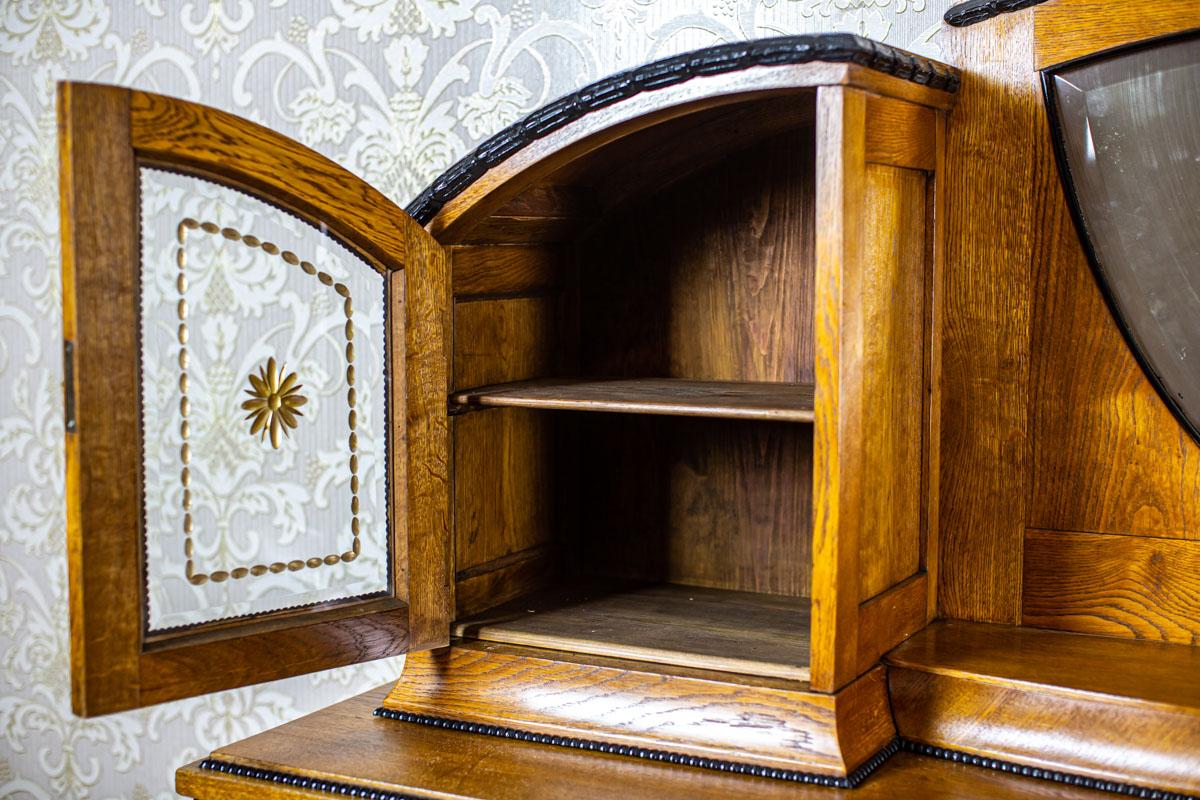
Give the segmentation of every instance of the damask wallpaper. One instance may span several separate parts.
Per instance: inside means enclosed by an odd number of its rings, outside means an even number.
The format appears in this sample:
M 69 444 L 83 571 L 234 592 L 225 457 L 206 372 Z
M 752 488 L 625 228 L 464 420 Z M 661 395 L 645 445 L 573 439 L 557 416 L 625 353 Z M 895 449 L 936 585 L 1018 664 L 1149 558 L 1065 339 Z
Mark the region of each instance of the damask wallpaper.
M 54 82 L 68 78 L 135 86 L 220 107 L 277 129 L 347 166 L 402 205 L 475 143 L 558 95 L 620 68 L 717 42 L 790 33 L 848 30 L 937 57 L 945 0 L 261 0 L 0 0 L 0 798 L 173 798 L 173 769 L 215 748 L 395 678 L 403 660 L 393 659 L 87 720 L 71 715 L 64 529 L 60 258 Z

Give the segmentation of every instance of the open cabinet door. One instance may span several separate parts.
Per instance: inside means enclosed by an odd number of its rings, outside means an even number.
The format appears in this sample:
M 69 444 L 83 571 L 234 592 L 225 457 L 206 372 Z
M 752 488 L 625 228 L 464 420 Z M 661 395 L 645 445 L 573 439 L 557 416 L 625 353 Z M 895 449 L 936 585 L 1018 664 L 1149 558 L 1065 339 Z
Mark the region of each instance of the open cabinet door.
M 75 713 L 91 716 L 446 644 L 451 603 L 446 396 L 450 292 L 446 254 L 419 225 L 372 187 L 328 160 L 258 125 L 193 103 L 107 86 L 62 83 L 59 90 L 64 306 L 67 498 L 73 698 Z

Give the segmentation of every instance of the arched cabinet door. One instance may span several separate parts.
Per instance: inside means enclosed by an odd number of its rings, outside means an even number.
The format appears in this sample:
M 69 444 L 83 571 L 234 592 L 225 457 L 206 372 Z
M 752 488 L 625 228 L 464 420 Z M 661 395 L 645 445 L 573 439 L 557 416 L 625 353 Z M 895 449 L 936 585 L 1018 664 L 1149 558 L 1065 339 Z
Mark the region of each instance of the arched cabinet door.
M 377 191 L 337 165 L 280 135 L 229 114 L 175 99 L 100 85 L 62 84 L 59 90 L 63 263 L 67 491 L 73 703 L 79 715 L 100 714 L 446 644 L 450 609 L 446 359 L 450 297 L 446 254 L 421 227 Z

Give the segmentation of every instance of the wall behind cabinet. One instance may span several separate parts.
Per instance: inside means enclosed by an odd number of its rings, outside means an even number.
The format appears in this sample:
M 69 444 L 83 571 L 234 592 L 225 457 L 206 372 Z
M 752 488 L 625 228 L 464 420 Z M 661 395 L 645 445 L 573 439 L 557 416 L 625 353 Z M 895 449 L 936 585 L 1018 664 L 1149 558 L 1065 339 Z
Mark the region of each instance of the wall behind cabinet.
M 401 662 L 394 660 L 206 696 L 125 714 L 81 721 L 70 714 L 65 580 L 57 166 L 53 90 L 56 79 L 94 80 L 144 88 L 207 103 L 262 122 L 324 153 L 370 181 L 401 205 L 478 141 L 558 95 L 625 66 L 716 42 L 784 33 L 849 30 L 935 56 L 947 0 L 555 0 L 332 0 L 266 1 L 70 0 L 58 4 L 0 2 L 0 797 L 170 797 L 175 767 L 220 746 L 396 677 Z

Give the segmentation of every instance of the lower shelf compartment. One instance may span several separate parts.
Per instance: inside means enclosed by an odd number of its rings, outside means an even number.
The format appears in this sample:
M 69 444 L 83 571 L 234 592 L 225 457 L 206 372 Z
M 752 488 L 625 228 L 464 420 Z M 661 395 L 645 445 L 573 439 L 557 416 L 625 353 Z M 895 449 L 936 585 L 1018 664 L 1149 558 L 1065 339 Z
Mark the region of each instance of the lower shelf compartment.
M 575 585 L 565 585 L 521 598 L 455 624 L 452 634 L 464 638 L 694 668 L 805 681 L 809 680 L 810 599 L 669 584 L 637 584 L 591 581 Z

